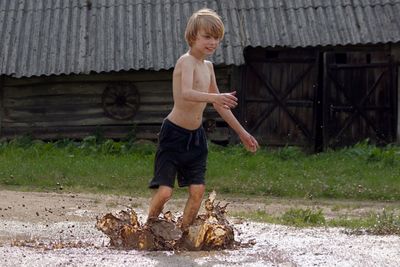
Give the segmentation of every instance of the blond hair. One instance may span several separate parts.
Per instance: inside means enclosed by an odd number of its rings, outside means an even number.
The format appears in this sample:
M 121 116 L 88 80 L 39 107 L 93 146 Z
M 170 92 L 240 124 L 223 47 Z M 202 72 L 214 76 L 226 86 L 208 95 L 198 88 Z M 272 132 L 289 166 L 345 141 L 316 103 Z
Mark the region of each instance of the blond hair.
M 222 21 L 220 17 L 217 13 L 212 10 L 207 8 L 203 8 L 192 14 L 188 21 L 185 32 L 185 38 L 190 47 L 196 39 L 198 32 L 203 29 L 205 32 L 215 38 L 222 39 L 224 35 L 224 26 Z

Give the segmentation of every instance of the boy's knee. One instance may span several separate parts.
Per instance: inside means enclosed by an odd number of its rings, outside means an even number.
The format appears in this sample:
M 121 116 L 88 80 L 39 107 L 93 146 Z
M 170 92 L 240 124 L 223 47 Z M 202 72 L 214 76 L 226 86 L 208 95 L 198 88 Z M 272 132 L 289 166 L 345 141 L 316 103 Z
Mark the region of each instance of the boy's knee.
M 196 185 L 191 187 L 189 191 L 189 195 L 191 199 L 197 201 L 201 201 L 204 195 L 205 190 L 205 186 L 203 185 Z
M 172 196 L 172 189 L 168 187 L 160 186 L 157 192 L 158 196 L 158 197 L 162 198 L 165 202 L 169 200 Z

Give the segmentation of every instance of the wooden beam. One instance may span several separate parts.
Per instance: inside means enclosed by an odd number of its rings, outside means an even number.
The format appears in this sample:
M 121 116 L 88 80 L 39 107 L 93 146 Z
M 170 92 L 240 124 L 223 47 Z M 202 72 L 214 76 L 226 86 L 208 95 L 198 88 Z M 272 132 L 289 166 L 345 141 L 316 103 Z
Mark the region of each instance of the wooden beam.
M 0 139 L 2 135 L 2 121 L 4 117 L 4 106 L 3 101 L 4 97 L 3 88 L 4 80 L 4 76 L 0 76 Z
M 120 126 L 112 125 L 110 126 L 79 126 L 47 127 L 20 127 L 5 130 L 2 137 L 4 139 L 12 139 L 22 135 L 28 133 L 34 138 L 36 139 L 55 140 L 63 138 L 78 139 L 82 139 L 99 131 L 103 134 L 105 138 L 114 138 L 119 139 L 127 137 L 128 133 L 134 130 L 136 139 L 145 139 L 156 140 L 161 125 L 118 125 Z
M 400 92 L 399 94 L 400 88 L 400 65 L 398 65 L 397 70 L 397 94 L 398 98 L 397 103 L 397 143 L 400 144 Z

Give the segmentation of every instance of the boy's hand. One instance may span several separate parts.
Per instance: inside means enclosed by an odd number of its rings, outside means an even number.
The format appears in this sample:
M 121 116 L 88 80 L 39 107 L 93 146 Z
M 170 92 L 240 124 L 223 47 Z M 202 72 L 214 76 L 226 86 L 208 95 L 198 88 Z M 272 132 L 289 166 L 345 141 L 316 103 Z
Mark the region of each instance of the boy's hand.
M 236 107 L 238 103 L 237 102 L 238 99 L 235 97 L 236 91 L 228 93 L 223 93 L 217 94 L 215 98 L 214 103 L 226 109 L 231 109 Z
M 246 149 L 247 150 L 254 153 L 258 150 L 259 146 L 258 142 L 257 141 L 253 136 L 246 132 L 242 135 L 240 135 L 240 138 L 242 142 Z

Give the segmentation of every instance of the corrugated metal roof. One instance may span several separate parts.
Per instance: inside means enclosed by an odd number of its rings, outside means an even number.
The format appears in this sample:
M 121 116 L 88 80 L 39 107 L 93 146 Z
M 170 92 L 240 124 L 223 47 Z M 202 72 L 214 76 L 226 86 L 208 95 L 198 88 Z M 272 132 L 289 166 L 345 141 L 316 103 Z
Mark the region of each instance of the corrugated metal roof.
M 215 64 L 244 64 L 243 47 L 250 46 L 275 47 L 295 47 L 400 42 L 400 0 L 160 0 L 0 0 L 0 73 L 16 77 L 42 75 L 117 71 L 124 70 L 152 69 L 156 70 L 172 68 L 177 58 L 188 49 L 183 36 L 187 20 L 193 11 L 206 7 L 216 10 L 223 18 L 226 28 L 226 34 L 224 40 L 212 59 Z

